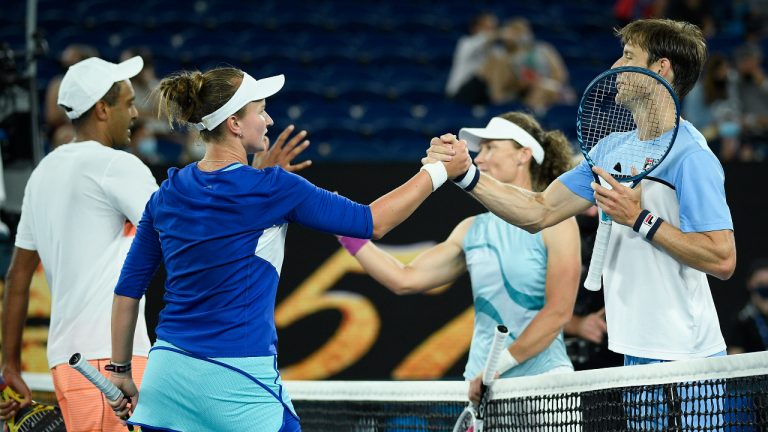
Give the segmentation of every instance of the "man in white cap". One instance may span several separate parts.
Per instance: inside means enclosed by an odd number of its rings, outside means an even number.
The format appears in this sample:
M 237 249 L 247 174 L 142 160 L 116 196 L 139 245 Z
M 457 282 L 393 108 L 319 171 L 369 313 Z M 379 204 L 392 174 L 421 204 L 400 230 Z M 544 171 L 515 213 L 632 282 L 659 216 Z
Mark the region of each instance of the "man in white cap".
M 3 308 L 2 337 L 2 371 L 4 382 L 24 397 L 24 402 L 0 402 L 0 418 L 8 419 L 32 400 L 30 390 L 20 375 L 22 336 L 28 306 L 30 281 L 41 261 L 51 293 L 51 315 L 47 354 L 58 401 L 69 432 L 125 431 L 126 427 L 115 417 L 99 391 L 67 364 L 71 355 L 78 352 L 99 370 L 105 371 L 121 365 L 107 366 L 111 354 L 110 325 L 113 291 L 132 240 L 125 232 L 126 221 L 137 226 L 150 196 L 158 187 L 150 171 L 136 156 L 114 149 L 124 147 L 131 141 L 130 128 L 137 116 L 133 89 L 129 80 L 142 69 L 143 61 L 138 56 L 117 64 L 93 57 L 71 66 L 62 80 L 57 103 L 65 110 L 75 129 L 75 142 L 58 147 L 43 159 L 33 172 L 26 186 L 12 261 L 8 273 Z M 132 376 L 140 383 L 150 346 L 144 318 L 144 301 L 139 304 L 138 322 L 133 340 Z

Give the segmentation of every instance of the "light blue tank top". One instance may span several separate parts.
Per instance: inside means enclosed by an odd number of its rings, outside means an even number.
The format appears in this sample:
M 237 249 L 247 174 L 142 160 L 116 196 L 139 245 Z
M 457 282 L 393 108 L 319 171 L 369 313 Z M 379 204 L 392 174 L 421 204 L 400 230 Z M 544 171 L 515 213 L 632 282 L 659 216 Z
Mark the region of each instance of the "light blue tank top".
M 504 221 L 491 213 L 477 215 L 464 240 L 464 250 L 472 287 L 475 311 L 473 335 L 468 360 L 464 374 L 465 379 L 473 379 L 483 370 L 497 324 L 504 324 L 509 330 L 508 346 L 518 337 L 544 305 L 547 261 L 547 250 L 540 233 L 531 234 Z M 504 373 L 503 377 L 527 376 L 545 373 L 557 367 L 572 367 L 564 345 L 562 331 L 553 342 L 542 352 Z

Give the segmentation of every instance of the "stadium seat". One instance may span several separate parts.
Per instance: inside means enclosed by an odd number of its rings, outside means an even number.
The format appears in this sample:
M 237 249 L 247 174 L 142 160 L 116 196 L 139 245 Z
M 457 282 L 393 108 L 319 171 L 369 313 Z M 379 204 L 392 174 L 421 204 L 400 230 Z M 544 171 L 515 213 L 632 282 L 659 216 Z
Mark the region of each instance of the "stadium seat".
M 69 4 L 61 2 L 63 3 L 54 3 L 49 5 L 43 9 L 39 9 L 38 18 L 38 26 L 42 28 L 57 30 L 57 29 L 68 26 L 78 24 L 79 20 L 79 16 L 72 12 L 72 6 Z M 0 18 L 0 22 L 2 22 L 2 18 Z M 5 16 L 5 10 L 3 14 Z
M 356 130 L 329 125 L 325 128 L 312 130 L 310 137 L 311 145 L 303 152 L 304 159 L 345 161 L 367 159 L 363 137 Z
M 159 29 L 155 30 L 139 29 L 132 28 L 115 35 L 119 43 L 118 48 L 123 49 L 133 47 L 144 47 L 149 49 L 155 56 L 160 55 L 167 55 L 168 51 L 172 51 L 173 57 L 177 57 L 178 53 L 173 46 L 173 38 L 174 34 Z
M 606 67 L 592 64 L 593 63 L 573 63 L 573 62 L 568 65 L 569 71 L 569 80 L 579 99 L 585 88 L 596 76 L 610 67 L 610 65 Z
M 157 138 L 157 153 L 161 163 L 171 165 L 176 165 L 180 161 L 182 153 L 184 149 L 183 145 L 178 142 L 169 139 Z
M 266 0 L 247 5 L 227 0 L 149 0 L 119 3 L 109 0 L 83 0 L 72 4 L 58 0 L 38 0 L 38 20 L 50 44 L 50 58 L 40 62 L 38 81 L 45 84 L 52 74 L 61 73 L 55 61 L 69 43 L 87 43 L 97 47 L 105 59 L 114 60 L 126 47 L 145 46 L 153 52 L 159 77 L 182 68 L 208 68 L 225 65 L 240 67 L 258 78 L 282 73 L 287 76 L 284 89 L 267 104 L 278 125 L 291 121 L 303 125 L 328 143 L 323 154 L 330 159 L 353 157 L 342 152 L 367 158 L 374 154 L 392 156 L 393 144 L 386 145 L 386 131 L 397 131 L 405 142 L 421 142 L 422 137 L 452 131 L 466 125 L 484 125 L 489 117 L 511 110 L 526 109 L 518 103 L 495 106 L 462 106 L 445 100 L 444 89 L 457 40 L 466 33 L 469 20 L 482 10 L 494 11 L 501 20 L 518 16 L 529 18 L 537 37 L 551 43 L 562 53 L 569 70 L 571 83 L 578 96 L 596 75 L 609 68 L 620 53 L 620 44 L 611 32 L 611 4 L 554 0 L 544 8 L 536 2 L 477 3 L 452 1 L 436 5 L 429 2 L 361 2 L 357 0 L 335 0 L 331 2 L 309 2 L 294 0 Z M 0 42 L 8 42 L 15 49 L 24 49 L 24 1 L 6 1 L 0 16 Z M 549 127 L 562 128 L 570 137 L 575 133 L 572 107 L 554 106 L 541 121 Z M 709 41 L 710 50 L 730 52 L 738 40 L 723 34 Z M 344 144 L 331 140 L 338 136 Z
M 574 141 L 576 140 L 576 122 L 578 105 L 556 105 L 551 107 L 545 116 L 541 121 L 542 126 L 548 129 L 557 129 L 561 131 L 570 139 Z
M 302 128 L 312 131 L 317 131 L 331 127 L 358 130 L 358 122 L 353 119 L 351 115 L 351 104 L 340 101 L 316 100 L 304 100 L 289 104 L 286 111 L 289 118 Z
M 26 46 L 26 40 L 24 26 L 17 23 L 12 23 L 4 26 L 0 26 L 0 44 L 8 44 L 9 48 L 16 50 L 24 49 Z
M 110 45 L 108 36 L 102 33 L 98 33 L 84 29 L 77 25 L 73 25 L 51 33 L 47 38 L 51 54 L 58 57 L 63 50 L 69 45 L 75 43 L 86 44 L 91 45 L 99 51 L 100 56 L 108 60 L 116 60 L 117 54 L 115 49 Z

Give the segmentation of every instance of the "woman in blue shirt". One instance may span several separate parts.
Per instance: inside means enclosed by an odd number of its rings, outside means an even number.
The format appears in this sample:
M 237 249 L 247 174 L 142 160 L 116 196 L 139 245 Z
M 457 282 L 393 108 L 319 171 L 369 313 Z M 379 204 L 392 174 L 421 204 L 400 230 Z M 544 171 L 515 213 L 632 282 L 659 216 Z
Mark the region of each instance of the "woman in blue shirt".
M 574 370 L 564 346 L 562 331 L 572 316 L 581 269 L 579 229 L 573 217 L 534 235 L 509 224 L 491 213 L 484 213 L 466 219 L 458 224 L 446 240 L 424 252 L 406 266 L 369 241 L 341 237 L 340 241 L 356 258 L 369 275 L 397 294 L 414 294 L 434 289 L 456 280 L 469 271 L 475 311 L 473 336 L 464 375 L 467 380 L 472 380 L 482 373 L 497 325 L 502 324 L 509 328 L 510 334 L 500 371 L 502 377 L 524 376 Z M 463 128 L 458 136 L 466 141 L 470 150 L 479 151 L 475 159 L 478 169 L 500 181 L 529 190 L 539 191 L 572 166 L 573 154 L 569 141 L 558 131 L 544 131 L 532 116 L 520 112 L 511 112 L 492 119 L 486 128 Z M 474 385 L 479 390 L 479 380 Z
M 142 430 L 295 431 L 301 430 L 294 409 L 281 384 L 277 361 L 274 303 L 282 262 L 287 223 L 294 222 L 326 232 L 365 238 L 379 238 L 409 216 L 446 178 L 454 178 L 469 169 L 469 158 L 461 157 L 445 165 L 435 162 L 396 189 L 366 206 L 316 187 L 300 177 L 278 168 L 255 169 L 247 165 L 246 154 L 265 150 L 267 128 L 274 123 L 266 111 L 266 99 L 279 91 L 285 81 L 283 75 L 257 80 L 236 68 L 220 68 L 205 72 L 183 72 L 164 79 L 159 86 L 161 105 L 171 123 L 188 123 L 198 129 L 207 151 L 202 159 L 181 169 L 170 168 L 167 179 L 149 200 L 115 290 L 112 325 L 112 380 L 131 400 L 114 406 L 116 413 L 124 417 L 135 408 L 128 423 L 142 426 Z M 157 341 L 150 355 L 141 390 L 141 403 L 137 403 L 139 394 L 130 376 L 131 340 L 140 298 L 161 261 L 167 270 L 163 309 L 156 329 Z

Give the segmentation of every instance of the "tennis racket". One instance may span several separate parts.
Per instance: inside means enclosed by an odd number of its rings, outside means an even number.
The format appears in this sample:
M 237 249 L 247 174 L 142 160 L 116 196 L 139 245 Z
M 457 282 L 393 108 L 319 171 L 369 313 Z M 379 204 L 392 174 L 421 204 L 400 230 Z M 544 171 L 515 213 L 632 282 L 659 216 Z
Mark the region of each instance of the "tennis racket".
M 56 407 L 32 401 L 31 405 L 20 409 L 13 418 L 7 421 L 7 428 L 8 432 L 65 432 L 66 430 L 63 418 L 58 407 Z M 12 399 L 21 403 L 25 401 L 21 396 L 3 382 L 0 377 L 0 389 L 3 400 L 7 401 Z
M 636 67 L 619 67 L 602 73 L 589 84 L 580 101 L 577 117 L 577 136 L 581 150 L 590 167 L 600 167 L 612 175 L 617 181 L 634 187 L 660 164 L 668 154 L 677 136 L 680 119 L 680 104 L 675 92 L 666 80 L 648 69 Z M 599 224 L 587 277 L 584 284 L 586 288 L 595 291 L 600 289 L 604 262 L 610 237 L 612 222 L 610 216 L 599 210 Z M 607 188 L 611 186 L 601 183 L 600 178 L 595 174 L 595 181 Z
M 483 374 L 481 389 L 481 398 L 479 404 L 475 407 L 471 401 L 467 407 L 463 410 L 453 428 L 453 432 L 483 432 L 486 407 L 490 393 L 488 389 L 494 380 L 500 355 L 505 346 L 505 341 L 508 335 L 508 329 L 502 325 L 498 325 L 495 334 Z
M 122 400 L 124 396 L 121 390 L 119 389 L 95 368 L 88 363 L 79 353 L 73 354 L 69 360 L 69 365 L 80 373 L 102 392 L 107 399 L 114 402 Z M 127 426 L 128 430 L 133 431 L 133 426 L 129 424 Z

